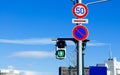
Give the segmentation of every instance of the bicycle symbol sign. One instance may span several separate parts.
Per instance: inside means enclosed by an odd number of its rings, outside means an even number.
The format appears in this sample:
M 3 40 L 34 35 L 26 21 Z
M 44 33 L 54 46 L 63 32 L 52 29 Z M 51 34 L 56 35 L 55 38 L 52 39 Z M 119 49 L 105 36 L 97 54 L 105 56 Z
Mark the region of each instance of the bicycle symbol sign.
M 72 12 L 74 15 L 75 16 L 78 18 L 84 18 L 88 13 L 88 9 L 86 5 L 78 3 L 79 4 L 75 4 L 73 7 Z

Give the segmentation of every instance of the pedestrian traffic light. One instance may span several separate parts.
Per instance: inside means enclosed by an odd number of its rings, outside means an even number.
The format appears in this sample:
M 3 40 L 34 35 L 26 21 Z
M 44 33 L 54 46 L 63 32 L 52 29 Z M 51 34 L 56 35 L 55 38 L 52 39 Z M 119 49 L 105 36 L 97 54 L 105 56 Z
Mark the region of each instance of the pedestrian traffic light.
M 60 41 L 57 41 L 56 46 L 56 58 L 59 59 L 64 59 L 66 56 L 66 42 L 62 40 L 58 40 Z

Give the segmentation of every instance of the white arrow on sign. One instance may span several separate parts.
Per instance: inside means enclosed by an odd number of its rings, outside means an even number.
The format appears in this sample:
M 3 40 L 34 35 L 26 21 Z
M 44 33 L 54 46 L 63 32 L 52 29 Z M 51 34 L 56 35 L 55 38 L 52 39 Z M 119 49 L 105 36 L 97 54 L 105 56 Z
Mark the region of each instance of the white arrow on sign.
M 87 24 L 88 24 L 88 19 L 72 19 L 72 23 L 76 23 L 74 24 L 79 23 L 77 24 L 81 23 L 84 24 L 82 23 Z

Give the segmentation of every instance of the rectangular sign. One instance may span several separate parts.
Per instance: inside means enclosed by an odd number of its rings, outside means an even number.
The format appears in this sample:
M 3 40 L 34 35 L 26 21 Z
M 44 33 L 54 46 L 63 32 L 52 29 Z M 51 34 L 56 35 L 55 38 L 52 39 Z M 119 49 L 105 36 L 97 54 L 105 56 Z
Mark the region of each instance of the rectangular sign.
M 72 23 L 73 23 L 77 24 L 76 23 L 80 24 L 80 23 L 84 24 L 88 24 L 88 19 L 72 19 Z
M 95 66 L 91 66 L 90 68 L 89 75 L 107 75 L 107 68 L 105 67 Z

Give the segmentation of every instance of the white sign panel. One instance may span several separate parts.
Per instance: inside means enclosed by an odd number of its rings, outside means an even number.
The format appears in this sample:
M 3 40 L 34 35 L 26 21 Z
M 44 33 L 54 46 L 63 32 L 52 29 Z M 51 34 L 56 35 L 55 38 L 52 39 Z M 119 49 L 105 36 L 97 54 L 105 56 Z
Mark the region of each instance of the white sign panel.
M 78 24 L 76 23 L 80 24 L 80 23 L 84 24 L 88 24 L 88 19 L 72 19 L 72 23 Z

